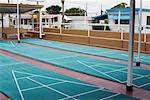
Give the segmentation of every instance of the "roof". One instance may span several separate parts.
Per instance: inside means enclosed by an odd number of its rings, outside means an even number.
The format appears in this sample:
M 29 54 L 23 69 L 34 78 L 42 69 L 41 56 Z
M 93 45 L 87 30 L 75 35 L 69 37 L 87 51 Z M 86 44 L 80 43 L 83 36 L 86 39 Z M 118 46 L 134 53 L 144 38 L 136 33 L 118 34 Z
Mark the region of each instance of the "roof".
M 16 13 L 17 11 L 17 4 L 12 4 L 4 3 L 0 3 L 0 13 Z M 23 13 L 37 9 L 39 9 L 43 7 L 43 5 L 37 5 L 23 4 L 19 4 L 20 13 Z
M 106 13 L 116 12 L 120 12 L 118 11 L 123 12 L 129 12 L 130 10 L 130 8 L 112 8 L 114 9 L 109 9 L 105 10 L 108 12 Z M 149 12 L 150 12 L 150 9 L 142 9 L 142 11 Z M 135 11 L 140 11 L 140 8 L 135 8 Z
M 108 19 L 108 14 L 101 14 L 103 15 L 98 15 L 91 18 L 94 20 L 101 20 Z

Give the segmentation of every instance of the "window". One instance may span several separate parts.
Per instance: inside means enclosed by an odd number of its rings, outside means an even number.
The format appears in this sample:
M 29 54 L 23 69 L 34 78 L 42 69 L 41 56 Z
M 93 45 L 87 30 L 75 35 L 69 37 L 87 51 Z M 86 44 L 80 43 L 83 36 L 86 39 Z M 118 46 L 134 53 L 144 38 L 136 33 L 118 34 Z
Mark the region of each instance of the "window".
M 23 19 L 21 19 L 21 23 L 23 26 Z
M 58 21 L 58 17 L 54 17 L 54 22 L 57 22 Z
M 150 16 L 147 16 L 147 25 L 150 25 Z
M 42 19 L 42 22 L 44 26 L 45 24 L 45 19 Z
M 54 20 L 52 17 L 51 20 L 52 24 Z
M 13 19 L 13 24 L 16 25 L 16 21 L 14 20 Z
M 32 23 L 31 19 L 28 19 L 29 25 L 32 25 Z
M 24 19 L 24 25 L 27 25 L 27 19 Z
M 129 20 L 120 20 L 120 24 L 129 24 Z M 118 24 L 118 20 L 115 20 L 115 24 Z

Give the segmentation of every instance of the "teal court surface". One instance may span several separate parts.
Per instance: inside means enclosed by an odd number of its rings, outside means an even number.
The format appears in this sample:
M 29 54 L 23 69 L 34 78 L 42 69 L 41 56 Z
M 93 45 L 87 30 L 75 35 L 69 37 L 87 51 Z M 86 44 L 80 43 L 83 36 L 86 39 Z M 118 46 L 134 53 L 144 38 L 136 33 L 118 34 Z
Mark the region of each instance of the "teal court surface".
M 38 47 L 20 43 L 20 44 L 13 42 L 5 41 L 1 41 L 1 44 L 0 49 L 8 51 L 19 55 L 27 57 L 44 62 L 55 65 L 58 67 L 61 67 L 76 71 L 84 73 L 98 77 L 125 84 L 127 83 L 127 66 L 126 64 L 122 64 L 117 62 L 113 62 L 105 60 L 98 59 L 90 57 L 73 54 L 60 51 L 52 50 L 44 48 Z M 141 88 L 146 90 L 150 90 L 150 70 L 140 67 L 136 67 L 136 65 L 133 69 L 133 85 L 138 88 Z
M 62 75 L 40 67 L 30 64 L 2 54 L 0 54 L 0 81 L 1 79 L 0 88 L 0 92 L 4 93 L 5 94 L 12 100 L 61 100 L 87 100 L 87 98 L 90 100 L 133 100 L 136 99 L 119 93 L 115 93 L 107 89 L 90 84 L 70 77 Z
M 111 49 L 96 47 L 89 46 L 85 46 L 77 44 L 74 44 L 59 42 L 47 40 L 36 39 L 30 38 L 32 39 L 24 39 L 21 41 L 34 44 L 38 44 L 39 45 L 51 47 L 59 49 L 68 50 L 70 51 L 83 53 L 88 54 L 99 56 L 102 56 L 112 58 L 123 60 L 126 60 L 127 62 L 128 58 L 128 52 L 124 51 Z M 150 54 L 145 54 L 141 53 L 141 57 L 140 62 L 144 64 L 149 64 L 150 66 Z M 135 53 L 134 56 L 134 61 L 136 61 L 137 55 L 137 53 Z

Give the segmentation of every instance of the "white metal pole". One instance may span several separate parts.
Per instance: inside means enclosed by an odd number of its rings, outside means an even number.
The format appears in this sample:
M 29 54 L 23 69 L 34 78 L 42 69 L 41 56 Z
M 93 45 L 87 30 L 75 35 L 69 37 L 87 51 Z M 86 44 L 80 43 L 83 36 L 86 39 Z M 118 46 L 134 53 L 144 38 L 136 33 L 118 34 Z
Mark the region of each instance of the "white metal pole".
M 20 43 L 20 27 L 19 29 L 20 25 L 19 26 L 20 23 L 19 20 L 20 22 L 19 18 L 20 20 L 19 16 L 20 18 L 19 13 L 19 4 L 18 0 L 17 1 L 17 33 L 18 43 Z
M 121 17 L 120 19 L 121 15 L 121 12 L 119 10 L 118 17 L 118 30 L 120 33 L 120 21 Z
M 128 51 L 128 69 L 127 82 L 127 86 L 126 87 L 127 91 L 133 91 L 132 81 L 133 77 L 132 72 L 133 74 L 133 57 L 134 51 L 133 53 L 134 47 L 134 30 L 135 26 L 134 28 L 135 22 L 135 0 L 130 0 L 130 21 L 129 36 Z
M 141 52 L 140 54 L 141 48 L 141 39 L 142 25 L 142 0 L 140 0 L 140 5 L 139 18 L 139 26 L 138 30 L 139 30 L 138 43 L 138 55 L 136 63 L 136 66 L 140 66 L 140 58 Z
M 41 40 L 42 36 L 42 16 L 41 9 L 39 9 L 39 18 L 40 16 L 39 21 L 39 34 L 40 32 L 39 37 Z

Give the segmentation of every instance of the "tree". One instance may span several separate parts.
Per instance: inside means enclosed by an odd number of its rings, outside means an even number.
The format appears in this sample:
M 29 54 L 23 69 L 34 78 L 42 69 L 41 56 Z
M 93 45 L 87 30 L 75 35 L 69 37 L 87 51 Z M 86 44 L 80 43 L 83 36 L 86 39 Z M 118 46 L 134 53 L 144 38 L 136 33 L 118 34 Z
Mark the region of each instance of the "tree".
M 57 5 L 53 5 L 51 6 L 47 8 L 46 7 L 46 12 L 49 14 L 60 14 L 61 8 L 61 7 Z
M 65 15 L 72 16 L 84 16 L 86 11 L 84 9 L 78 8 L 69 8 L 71 9 L 66 9 L 65 14 Z
M 112 7 L 112 9 L 115 8 L 128 8 L 128 4 L 126 3 L 121 3 L 119 4 L 115 5 L 117 6 Z

